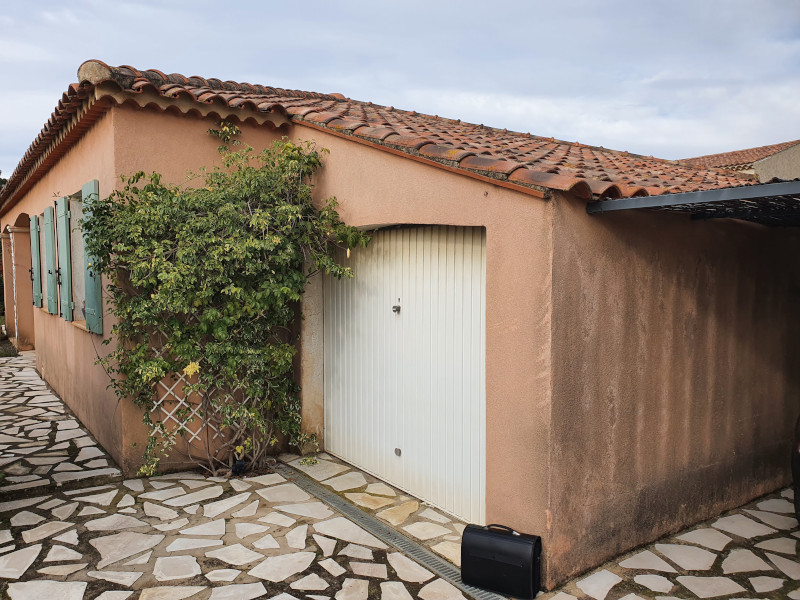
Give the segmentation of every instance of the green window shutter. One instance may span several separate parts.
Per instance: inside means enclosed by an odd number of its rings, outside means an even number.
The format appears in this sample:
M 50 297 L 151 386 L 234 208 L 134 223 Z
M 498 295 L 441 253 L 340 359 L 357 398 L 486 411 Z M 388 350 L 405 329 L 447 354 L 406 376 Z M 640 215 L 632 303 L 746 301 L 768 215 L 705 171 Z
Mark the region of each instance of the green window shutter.
M 33 305 L 36 307 L 42 307 L 41 261 L 39 232 L 40 230 L 38 216 L 33 214 L 30 218 L 31 263 L 32 261 L 31 272 L 31 276 L 33 284 Z
M 85 300 L 86 326 L 89 331 L 102 335 L 103 329 L 102 294 L 101 275 L 95 268 L 96 260 L 87 252 L 84 242 Z M 82 186 L 83 220 L 87 219 L 92 215 L 87 205 L 87 201 L 99 198 L 99 183 L 96 179 Z
M 52 206 L 47 206 L 44 211 L 45 253 L 45 264 L 47 272 L 47 309 L 50 314 L 58 314 L 57 288 L 57 280 L 55 254 L 54 215 L 54 210 Z
M 68 198 L 63 197 L 56 200 L 56 216 L 57 222 L 59 279 L 61 316 L 67 321 L 73 321 L 72 283 L 71 278 L 72 271 L 70 237 L 70 215 Z

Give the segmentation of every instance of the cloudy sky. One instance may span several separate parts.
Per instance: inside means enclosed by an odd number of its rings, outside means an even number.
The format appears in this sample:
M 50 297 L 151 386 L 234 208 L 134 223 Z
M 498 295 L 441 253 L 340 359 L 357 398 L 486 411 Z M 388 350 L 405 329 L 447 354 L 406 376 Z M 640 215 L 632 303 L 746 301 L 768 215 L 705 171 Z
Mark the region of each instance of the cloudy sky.
M 0 169 L 7 178 L 43 125 L 82 62 L 93 57 L 112 64 L 321 92 L 340 92 L 352 98 L 546 136 L 673 159 L 800 139 L 800 0 L 513 0 L 407 0 L 403 2 L 308 0 L 300 2 L 177 0 L 33 0 L 13 2 L 0 3 Z

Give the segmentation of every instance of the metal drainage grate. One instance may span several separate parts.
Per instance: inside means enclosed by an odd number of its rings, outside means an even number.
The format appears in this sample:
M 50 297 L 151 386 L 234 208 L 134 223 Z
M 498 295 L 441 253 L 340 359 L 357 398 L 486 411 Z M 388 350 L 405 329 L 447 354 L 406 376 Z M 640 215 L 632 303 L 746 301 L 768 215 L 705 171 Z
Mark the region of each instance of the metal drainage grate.
M 284 463 L 279 462 L 271 468 L 276 472 L 326 503 L 384 542 L 400 550 L 442 578 L 477 600 L 507 600 L 503 596 L 464 584 L 459 569 L 450 563 L 419 544 L 343 499 L 303 473 Z

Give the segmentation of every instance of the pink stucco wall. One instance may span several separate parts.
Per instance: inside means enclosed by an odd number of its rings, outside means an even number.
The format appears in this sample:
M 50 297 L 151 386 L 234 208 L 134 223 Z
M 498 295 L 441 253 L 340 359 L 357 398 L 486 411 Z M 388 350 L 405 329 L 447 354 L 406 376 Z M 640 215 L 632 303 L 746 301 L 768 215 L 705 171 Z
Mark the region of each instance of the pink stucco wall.
M 550 444 L 553 518 L 552 538 L 545 545 L 551 566 L 549 580 L 560 581 L 608 558 L 768 493 L 790 482 L 789 462 L 793 425 L 800 410 L 800 323 L 797 319 L 800 235 L 794 228 L 773 228 L 732 220 L 691 220 L 687 215 L 634 211 L 588 216 L 584 203 L 560 195 L 554 202 L 552 439 Z

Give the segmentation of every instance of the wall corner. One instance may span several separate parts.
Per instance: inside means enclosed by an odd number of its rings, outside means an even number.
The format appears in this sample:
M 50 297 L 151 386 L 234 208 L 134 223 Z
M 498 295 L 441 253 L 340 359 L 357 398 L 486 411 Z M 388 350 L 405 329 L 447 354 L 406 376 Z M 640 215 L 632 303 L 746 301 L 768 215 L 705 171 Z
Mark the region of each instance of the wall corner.
M 323 273 L 317 273 L 308 279 L 301 303 L 301 313 L 299 325 L 299 359 L 297 363 L 297 380 L 300 387 L 301 412 L 303 433 L 316 436 L 319 449 L 324 450 L 324 357 L 323 334 Z

